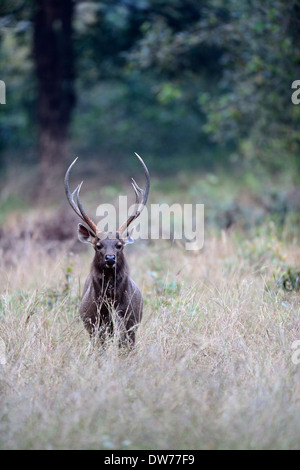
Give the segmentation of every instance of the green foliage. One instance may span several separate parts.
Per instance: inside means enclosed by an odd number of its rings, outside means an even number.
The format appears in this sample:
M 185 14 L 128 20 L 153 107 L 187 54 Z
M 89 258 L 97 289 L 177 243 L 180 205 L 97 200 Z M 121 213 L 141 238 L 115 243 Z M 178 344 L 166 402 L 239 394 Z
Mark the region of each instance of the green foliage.
M 12 2 L 2 2 L 0 9 L 0 79 L 6 83 L 6 95 L 7 93 L 6 105 L 1 106 L 0 111 L 0 164 L 1 162 L 1 150 L 7 149 L 10 150 L 9 160 L 19 157 L 19 153 L 14 157 L 15 152 L 22 152 L 26 149 L 32 151 L 27 153 L 22 153 L 22 161 L 30 159 L 36 136 L 34 106 L 36 92 L 35 87 L 35 80 L 33 76 L 33 68 L 31 52 L 32 32 L 30 18 L 30 8 L 31 2 L 17 1 L 12 6 Z
M 298 15 L 297 2 L 276 2 L 272 8 L 265 6 L 259 1 L 238 2 L 231 0 L 226 6 L 228 17 L 227 22 L 216 21 L 217 34 L 207 26 L 207 40 L 225 46 L 222 60 L 225 65 L 219 88 L 215 94 L 210 93 L 199 101 L 205 107 L 208 119 L 205 128 L 218 141 L 243 139 L 256 143 L 250 158 L 260 158 L 274 168 L 274 159 L 278 166 L 283 166 L 282 153 L 289 156 L 297 149 L 298 139 L 292 130 L 299 125 L 299 116 L 291 102 L 291 84 L 297 77 L 299 56 L 294 34 L 294 17 Z M 205 22 L 201 25 L 205 30 Z M 213 2 L 217 5 L 222 2 Z
M 259 160 L 274 170 L 282 169 L 286 163 L 285 156 L 294 164 L 294 154 L 299 151 L 298 129 L 299 125 L 299 110 L 291 104 L 291 84 L 297 77 L 299 62 L 299 49 L 297 38 L 296 18 L 300 16 L 299 1 L 282 2 L 278 1 L 266 6 L 261 0 L 248 0 L 243 2 L 215 0 L 211 2 L 203 2 L 197 7 L 198 13 L 187 24 L 183 20 L 175 23 L 170 20 L 180 11 L 176 1 L 166 15 L 163 6 L 159 9 L 156 2 L 148 2 L 158 7 L 157 15 L 145 24 L 143 37 L 131 53 L 132 62 L 143 68 L 155 67 L 162 72 L 176 72 L 175 82 L 182 76 L 189 77 L 192 84 L 196 78 L 198 83 L 195 102 L 205 117 L 202 129 L 220 144 L 230 142 L 238 146 L 239 155 L 254 161 Z M 245 153 L 244 148 L 249 142 L 253 151 Z M 185 94 L 190 92 L 189 87 L 181 90 Z M 199 59 L 190 62 L 191 57 Z
M 297 22 L 300 16 L 299 1 L 277 1 L 268 6 L 260 0 L 247 0 L 243 2 L 214 0 L 201 2 L 172 0 L 87 1 L 77 0 L 73 24 L 76 67 L 77 108 L 75 112 L 71 131 L 72 147 L 85 156 L 107 155 L 109 159 L 113 156 L 122 162 L 122 156 L 139 149 L 148 154 L 157 170 L 202 166 L 212 168 L 215 163 L 231 161 L 232 151 L 237 162 L 243 159 L 252 165 L 259 161 L 273 172 L 280 172 L 288 164 L 298 171 L 300 107 L 291 104 L 291 83 L 298 78 L 299 52 Z M 10 157 L 31 159 L 37 139 L 37 117 L 35 111 L 37 88 L 33 63 L 32 44 L 33 1 L 3 1 L 0 10 L 0 78 L 7 83 L 7 105 L 0 108 L 0 152 L 6 150 Z

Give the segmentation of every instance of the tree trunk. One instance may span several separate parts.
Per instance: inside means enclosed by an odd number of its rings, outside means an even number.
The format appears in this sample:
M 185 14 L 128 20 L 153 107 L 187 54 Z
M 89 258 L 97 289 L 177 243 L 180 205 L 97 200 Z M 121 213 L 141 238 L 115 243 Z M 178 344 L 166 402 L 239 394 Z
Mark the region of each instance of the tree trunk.
M 38 153 L 40 164 L 40 173 L 43 192 L 47 191 L 57 184 L 57 177 L 61 174 L 68 152 L 68 131 L 75 102 L 74 83 L 74 67 L 72 37 L 72 20 L 74 7 L 73 0 L 35 0 L 34 21 L 34 56 L 38 86 L 37 116 L 39 129 L 38 146 Z

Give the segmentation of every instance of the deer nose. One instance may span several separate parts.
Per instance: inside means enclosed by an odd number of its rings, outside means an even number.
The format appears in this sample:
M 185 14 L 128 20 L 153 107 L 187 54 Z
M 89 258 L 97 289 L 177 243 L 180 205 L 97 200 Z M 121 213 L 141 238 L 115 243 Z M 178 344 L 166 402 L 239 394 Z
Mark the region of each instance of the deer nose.
M 115 264 L 116 260 L 116 259 L 115 255 L 106 255 L 105 257 L 105 261 L 108 266 L 113 266 Z

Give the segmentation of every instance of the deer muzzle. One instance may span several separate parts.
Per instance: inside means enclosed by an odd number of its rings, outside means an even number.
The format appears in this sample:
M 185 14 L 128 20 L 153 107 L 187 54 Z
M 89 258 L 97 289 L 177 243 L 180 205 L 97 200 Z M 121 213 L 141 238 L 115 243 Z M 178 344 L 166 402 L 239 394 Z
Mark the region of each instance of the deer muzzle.
M 116 263 L 116 259 L 115 255 L 106 255 L 105 257 L 105 261 L 106 267 L 111 268 L 113 268 L 114 267 Z

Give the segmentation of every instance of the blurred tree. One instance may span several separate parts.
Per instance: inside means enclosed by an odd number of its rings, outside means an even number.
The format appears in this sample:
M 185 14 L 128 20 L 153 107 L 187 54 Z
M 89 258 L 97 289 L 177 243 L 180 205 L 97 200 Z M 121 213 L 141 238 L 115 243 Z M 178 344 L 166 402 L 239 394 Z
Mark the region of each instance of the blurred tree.
M 216 149 L 202 129 L 205 122 L 205 115 L 197 102 L 199 89 L 209 86 L 210 81 L 220 74 L 218 59 L 221 53 L 220 48 L 215 46 L 195 47 L 183 52 L 181 61 L 172 58 L 162 46 L 168 42 L 170 32 L 179 32 L 201 18 L 203 7 L 207 2 L 182 1 L 140 0 L 117 0 L 96 2 L 78 2 L 75 17 L 76 47 L 79 73 L 77 80 L 78 98 L 78 107 L 75 113 L 73 133 L 77 149 L 87 154 L 94 148 L 106 155 L 110 154 L 120 159 L 134 148 L 154 157 L 153 166 L 170 171 L 170 167 L 175 171 L 183 166 L 182 155 L 186 166 L 212 165 L 211 153 Z M 148 38 L 147 34 L 154 27 L 154 33 L 150 38 L 153 42 L 153 51 L 147 44 Z M 154 59 L 160 50 L 162 61 L 156 64 Z M 142 44 L 142 49 L 139 58 L 135 55 Z M 159 23 L 159 32 L 155 28 Z
M 75 102 L 74 83 L 74 63 L 72 29 L 73 10 L 74 6 L 73 0 L 35 0 L 33 19 L 34 31 L 33 39 L 34 47 L 34 57 L 36 74 L 38 81 L 38 124 L 39 128 L 38 151 L 41 164 L 41 171 L 42 181 L 45 183 L 53 173 L 62 167 L 61 163 L 66 159 L 68 146 L 68 131 Z
M 199 103 L 206 109 L 207 121 L 205 128 L 217 141 L 233 140 L 239 143 L 240 154 L 252 161 L 258 160 L 275 170 L 280 169 L 287 163 L 286 158 L 299 164 L 298 154 L 299 150 L 299 138 L 300 110 L 291 104 L 291 84 L 299 75 L 299 20 L 299 0 L 275 1 L 270 4 L 256 0 L 248 0 L 241 3 L 236 0 L 228 0 L 222 18 L 216 14 L 223 4 L 220 0 L 214 0 L 201 25 L 206 42 L 223 45 L 224 51 L 222 62 L 222 77 L 215 93 L 202 93 L 199 97 Z
M 185 0 L 67 0 L 63 2 L 56 0 L 2 0 L 0 7 L 0 58 L 1 78 L 7 81 L 9 104 L 0 115 L 1 146 L 18 150 L 27 149 L 21 154 L 28 156 L 30 147 L 38 140 L 43 175 L 48 177 L 50 169 L 58 169 L 66 154 L 69 128 L 76 151 L 90 157 L 94 155 L 118 158 L 134 149 L 164 158 L 153 158 L 153 165 L 175 170 L 198 160 L 198 165 L 206 165 L 223 160 L 243 158 L 251 163 L 259 161 L 276 170 L 298 158 L 300 107 L 291 104 L 291 83 L 299 77 L 300 53 L 299 40 L 300 0 L 274 1 L 270 5 L 260 0 L 227 0 Z M 76 88 L 79 105 L 74 106 Z M 75 58 L 77 74 L 73 73 Z
M 0 78 L 5 81 L 7 90 L 7 102 L 5 106 L 0 107 L 0 171 L 4 164 L 16 159 L 21 151 L 22 160 L 29 160 L 33 154 L 32 150 L 36 135 L 34 126 L 35 118 L 34 108 L 35 94 L 34 90 L 35 86 L 32 63 L 30 56 L 31 50 L 31 24 L 30 20 L 31 12 L 31 2 L 3 0 L 0 4 Z
M 300 108 L 291 105 L 291 83 L 299 77 L 300 48 L 299 44 L 300 4 L 299 0 L 275 1 L 269 4 L 260 0 L 246 0 L 242 2 L 235 0 L 213 0 L 209 2 L 201 1 L 191 7 L 192 14 L 187 22 L 184 21 L 185 16 L 180 13 L 180 2 L 161 2 L 157 0 L 149 0 L 148 4 L 155 5 L 156 14 L 149 17 L 143 28 L 143 37 L 135 46 L 130 57 L 133 64 L 145 70 L 156 68 L 162 72 L 171 73 L 176 81 L 181 74 L 190 78 L 192 83 L 198 80 L 199 86 L 195 105 L 201 108 L 206 117 L 203 129 L 218 143 L 230 142 L 238 146 L 238 153 L 252 160 L 257 159 L 274 168 L 281 168 L 285 161 L 284 155 L 299 162 L 299 138 Z M 202 66 L 207 69 L 207 81 L 199 81 Z M 171 21 L 170 16 L 176 17 L 176 11 L 181 21 Z M 181 93 L 190 92 L 187 86 Z
M 192 0 L 187 0 L 184 5 L 181 1 L 144 0 L 82 1 L 71 2 L 19 0 L 23 15 L 11 10 L 6 14 L 17 24 L 21 24 L 26 16 L 27 31 L 33 32 L 34 55 L 34 75 L 31 69 L 21 71 L 19 93 L 23 97 L 30 98 L 28 109 L 21 108 L 21 99 L 16 100 L 20 105 L 13 110 L 13 117 L 20 121 L 19 133 L 14 133 L 14 146 L 18 142 L 24 146 L 30 135 L 33 144 L 36 136 L 32 132 L 37 122 L 39 151 L 43 179 L 48 178 L 51 170 L 58 169 L 66 153 L 68 131 L 74 107 L 74 73 L 73 56 L 76 57 L 77 67 L 76 86 L 80 104 L 76 110 L 72 138 L 78 151 L 84 150 L 89 157 L 94 150 L 119 156 L 137 147 L 148 153 L 172 159 L 174 169 L 182 167 L 182 154 L 186 154 L 185 163 L 197 161 L 196 155 L 201 153 L 201 163 L 211 161 L 208 143 L 202 129 L 206 115 L 197 103 L 199 88 L 206 88 L 213 77 L 220 75 L 218 60 L 220 53 L 219 47 L 212 46 L 184 48 L 179 61 L 165 50 L 170 33 L 178 34 L 202 18 L 206 1 L 196 3 Z M 143 40 L 154 25 L 158 25 L 159 36 L 155 49 L 161 49 L 161 67 L 137 67 L 132 58 Z M 37 119 L 31 119 L 30 132 L 27 123 L 37 98 Z M 170 169 L 170 164 L 157 157 L 156 164 Z M 34 92 L 30 94 L 23 87 L 27 81 Z M 11 27 L 9 33 L 14 39 L 18 34 Z M 28 54 L 28 36 L 24 42 Z M 32 63 L 29 53 L 25 63 Z M 7 66 L 7 55 L 2 65 Z M 157 39 L 156 30 L 152 40 Z M 72 37 L 72 22 L 75 30 Z M 145 51 L 152 50 L 146 46 Z M 11 134 L 11 125 L 8 129 Z

